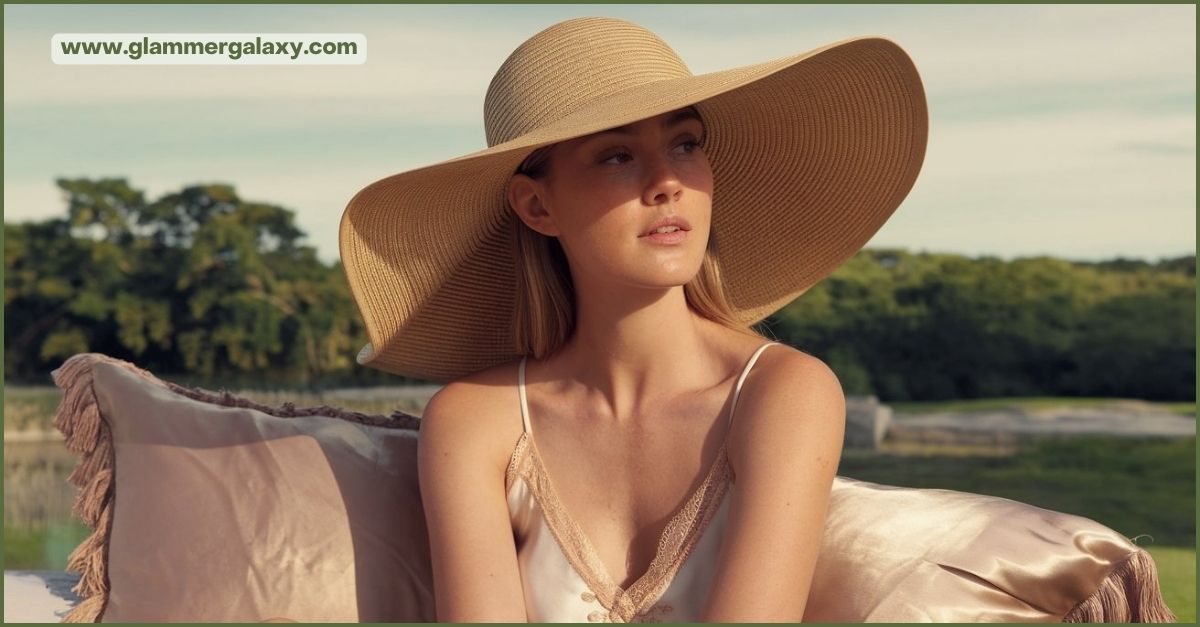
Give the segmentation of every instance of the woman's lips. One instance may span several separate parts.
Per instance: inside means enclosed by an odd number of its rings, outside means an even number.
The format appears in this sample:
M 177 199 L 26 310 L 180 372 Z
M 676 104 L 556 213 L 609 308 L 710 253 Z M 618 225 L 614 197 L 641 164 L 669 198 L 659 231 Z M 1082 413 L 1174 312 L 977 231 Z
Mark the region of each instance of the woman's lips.
M 680 243 L 686 238 L 688 231 L 680 229 L 672 232 L 664 233 L 653 233 L 639 238 L 652 243 L 664 245 L 672 245 Z

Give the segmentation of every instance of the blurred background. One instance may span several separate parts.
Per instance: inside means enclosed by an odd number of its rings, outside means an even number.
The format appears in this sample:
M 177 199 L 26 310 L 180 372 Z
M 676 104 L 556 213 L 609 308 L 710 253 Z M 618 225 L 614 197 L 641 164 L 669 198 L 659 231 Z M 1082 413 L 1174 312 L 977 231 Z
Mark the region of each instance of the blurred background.
M 829 363 L 851 398 L 847 448 L 838 474 L 893 485 L 946 488 L 997 495 L 1098 520 L 1148 548 L 1158 565 L 1166 600 L 1182 621 L 1195 621 L 1195 5 L 1067 5 L 428 6 L 10 5 L 4 7 L 4 569 L 59 569 L 88 530 L 69 513 L 75 491 L 64 479 L 76 463 L 49 422 L 60 397 L 48 374 L 75 352 L 98 352 L 124 359 L 178 384 L 236 391 L 268 403 L 331 404 L 384 415 L 397 408 L 418 415 L 432 390 L 425 383 L 363 369 L 353 359 L 367 339 L 338 262 L 336 234 L 341 211 L 354 193 L 377 178 L 485 148 L 481 104 L 490 77 L 513 48 L 553 22 L 586 14 L 633 20 L 661 35 L 697 74 L 794 54 L 846 37 L 873 33 L 894 39 L 911 54 L 926 84 L 931 135 L 923 171 L 902 207 L 856 258 L 761 325 L 764 331 Z M 53 33 L 128 33 L 363 33 L 368 45 L 366 64 L 352 66 L 55 66 L 47 52 Z

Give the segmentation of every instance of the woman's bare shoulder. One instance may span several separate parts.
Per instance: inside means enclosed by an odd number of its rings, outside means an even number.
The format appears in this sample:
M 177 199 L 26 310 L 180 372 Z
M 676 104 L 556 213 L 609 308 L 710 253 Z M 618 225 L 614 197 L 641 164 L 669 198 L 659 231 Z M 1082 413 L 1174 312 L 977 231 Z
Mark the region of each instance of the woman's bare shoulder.
M 490 373 L 478 373 L 446 383 L 431 399 L 423 413 L 418 440 L 419 480 L 428 533 L 438 604 L 438 618 L 450 622 L 469 622 L 487 614 L 508 622 L 525 615 L 521 594 L 520 572 L 503 480 L 507 462 L 505 449 L 514 445 L 522 428 L 518 410 L 515 416 L 509 406 L 518 403 L 515 391 L 502 381 L 503 366 Z
M 743 389 L 743 394 L 752 397 L 757 396 L 767 398 L 799 393 L 817 397 L 822 401 L 840 398 L 844 399 L 840 383 L 835 373 L 826 363 L 816 356 L 786 344 L 781 344 L 765 350 L 747 377 Z
M 741 339 L 737 349 L 743 364 L 747 354 L 769 342 L 775 343 L 762 352 L 747 376 L 747 385 L 750 378 L 768 379 L 806 371 L 818 370 L 827 367 L 821 359 L 813 355 L 779 340 L 749 340 Z
M 449 440 L 460 446 L 470 448 L 475 455 L 481 455 L 488 460 L 502 473 L 507 469 L 510 452 L 523 430 L 517 391 L 516 361 L 499 364 L 458 378 L 443 385 L 428 402 L 422 415 L 421 437 L 428 433 L 439 442 Z
M 738 467 L 745 451 L 756 450 L 762 442 L 785 442 L 787 438 L 781 439 L 781 434 L 794 434 L 814 429 L 840 433 L 844 429 L 845 413 L 845 398 L 839 379 L 831 368 L 819 358 L 796 348 L 783 344 L 765 350 L 750 371 L 742 387 L 730 436 L 730 457 L 734 468 Z

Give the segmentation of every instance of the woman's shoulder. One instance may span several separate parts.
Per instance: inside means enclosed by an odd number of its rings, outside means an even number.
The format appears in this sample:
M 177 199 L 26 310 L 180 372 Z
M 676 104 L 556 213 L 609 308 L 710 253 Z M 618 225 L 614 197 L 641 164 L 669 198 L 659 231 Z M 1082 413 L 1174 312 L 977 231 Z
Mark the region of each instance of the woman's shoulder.
M 714 344 L 730 363 L 740 368 L 748 364 L 746 360 L 758 351 L 758 355 L 748 373 L 744 383 L 743 390 L 754 382 L 757 387 L 771 387 L 773 382 L 777 385 L 780 380 L 786 380 L 801 375 L 811 375 L 825 371 L 832 373 L 821 359 L 782 341 L 725 329 L 721 329 Z
M 445 438 L 467 447 L 491 462 L 502 474 L 507 468 L 510 454 L 523 430 L 517 393 L 517 360 L 499 364 L 455 379 L 443 385 L 429 400 L 422 415 L 421 433 L 431 432 L 438 439 Z M 427 416 L 431 424 L 426 424 Z
M 495 400 L 496 395 L 510 394 L 517 387 L 517 368 L 520 360 L 513 360 L 491 366 L 459 377 L 444 384 L 436 394 L 451 398 L 456 402 L 468 404 L 486 404 Z
M 832 374 L 832 370 L 819 358 L 812 354 L 782 342 L 778 343 L 765 350 L 757 363 L 762 363 L 761 371 L 770 373 L 764 378 L 777 378 L 791 375 L 804 374 L 819 376 L 823 374 Z M 753 370 L 760 368 L 757 364 Z
M 740 391 L 730 434 L 729 456 L 736 470 L 745 451 L 760 450 L 763 442 L 777 443 L 786 441 L 797 433 L 814 429 L 838 432 L 844 430 L 845 398 L 840 382 L 833 370 L 822 359 L 784 343 L 764 350 L 748 373 Z
M 824 361 L 814 355 L 781 342 L 763 351 L 747 375 L 741 393 L 746 399 L 747 403 L 765 406 L 775 406 L 781 404 L 778 399 L 800 395 L 812 397 L 825 402 L 839 398 L 844 398 L 840 382 L 835 373 Z M 760 399 L 757 404 L 753 399 Z M 739 414 L 741 409 L 739 399 Z

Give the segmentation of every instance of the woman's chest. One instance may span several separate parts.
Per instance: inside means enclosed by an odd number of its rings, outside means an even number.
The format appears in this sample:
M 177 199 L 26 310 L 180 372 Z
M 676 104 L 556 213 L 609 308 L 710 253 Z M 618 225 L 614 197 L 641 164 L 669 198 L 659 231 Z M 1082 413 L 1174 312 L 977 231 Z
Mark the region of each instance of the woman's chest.
M 532 622 L 695 622 L 699 620 L 710 589 L 721 541 L 725 534 L 732 486 L 727 484 L 723 499 L 712 500 L 713 492 L 697 511 L 698 517 L 665 538 L 665 551 L 631 587 L 620 587 L 605 575 L 597 555 L 590 553 L 588 542 L 562 527 L 563 521 L 552 509 L 548 513 L 531 487 L 538 484 L 518 477 L 509 489 L 508 502 L 517 544 L 518 560 L 528 617 Z
M 667 528 L 698 492 L 722 455 L 723 432 L 710 437 L 699 426 L 680 421 L 674 433 L 645 433 L 634 439 L 621 439 L 583 430 L 565 437 L 549 428 L 535 429 L 537 436 L 531 446 L 538 462 L 537 472 L 545 490 L 555 492 L 558 507 L 577 525 L 618 585 L 627 586 L 648 569 L 660 547 L 660 541 Z

